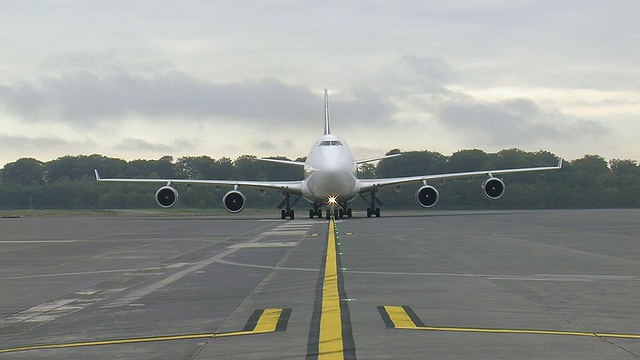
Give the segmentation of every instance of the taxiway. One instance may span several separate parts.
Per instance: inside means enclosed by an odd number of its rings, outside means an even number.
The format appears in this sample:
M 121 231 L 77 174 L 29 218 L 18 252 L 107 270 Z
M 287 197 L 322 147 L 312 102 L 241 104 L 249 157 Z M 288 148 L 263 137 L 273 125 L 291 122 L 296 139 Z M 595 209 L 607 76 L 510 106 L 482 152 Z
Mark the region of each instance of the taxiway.
M 638 359 L 640 352 L 640 210 L 556 210 L 552 211 L 386 212 L 381 219 L 356 217 L 332 224 L 324 220 L 299 219 L 284 221 L 263 217 L 96 217 L 0 219 L 0 359 L 314 359 L 319 358 L 402 359 Z

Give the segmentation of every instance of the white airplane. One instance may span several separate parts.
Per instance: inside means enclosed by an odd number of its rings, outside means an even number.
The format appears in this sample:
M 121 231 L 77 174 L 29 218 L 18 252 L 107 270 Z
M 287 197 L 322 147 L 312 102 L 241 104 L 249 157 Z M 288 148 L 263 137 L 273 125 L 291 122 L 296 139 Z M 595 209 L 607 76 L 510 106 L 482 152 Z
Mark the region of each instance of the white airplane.
M 305 162 L 269 159 L 261 160 L 300 166 L 304 166 L 304 179 L 299 181 L 255 181 L 231 180 L 151 179 L 101 178 L 97 170 L 94 170 L 97 181 L 126 182 L 164 183 L 155 194 L 156 203 L 163 208 L 170 208 L 177 203 L 178 193 L 172 184 L 205 184 L 217 186 L 233 186 L 233 190 L 226 193 L 223 198 L 224 207 L 231 213 L 239 213 L 245 207 L 246 197 L 238 189 L 242 187 L 249 187 L 279 191 L 284 199 L 279 205 L 282 219 L 294 219 L 293 206 L 301 197 L 308 201 L 312 208 L 309 212 L 309 218 L 321 217 L 324 208 L 327 220 L 330 216 L 339 217 L 352 217 L 352 211 L 349 207 L 350 202 L 360 196 L 368 202 L 367 217 L 375 216 L 380 217 L 381 202 L 377 197 L 378 191 L 381 187 L 392 186 L 399 186 L 406 183 L 421 182 L 422 186 L 416 192 L 415 196 L 418 204 L 425 208 L 433 207 L 437 202 L 439 194 L 435 187 L 427 183 L 431 181 L 479 176 L 488 176 L 481 186 L 485 197 L 492 200 L 500 198 L 504 194 L 505 185 L 503 181 L 495 176 L 504 174 L 562 169 L 562 158 L 556 166 L 493 170 L 375 179 L 357 179 L 357 165 L 401 155 L 396 154 L 359 160 L 355 160 L 345 140 L 331 133 L 328 106 L 328 94 L 325 88 L 324 93 L 325 116 L 324 133 L 313 145 Z

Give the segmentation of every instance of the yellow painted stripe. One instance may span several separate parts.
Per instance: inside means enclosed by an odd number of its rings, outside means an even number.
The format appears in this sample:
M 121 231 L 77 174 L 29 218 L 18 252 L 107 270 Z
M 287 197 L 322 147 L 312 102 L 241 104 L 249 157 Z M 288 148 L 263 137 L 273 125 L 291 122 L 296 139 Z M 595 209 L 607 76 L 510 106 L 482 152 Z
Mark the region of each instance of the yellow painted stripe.
M 282 312 L 282 309 L 276 308 L 270 309 L 265 309 L 263 313 L 260 317 L 253 332 L 275 332 L 278 321 Z
M 114 345 L 138 343 L 166 341 L 211 338 L 217 338 L 268 333 L 275 332 L 279 320 L 282 313 L 283 309 L 272 308 L 274 309 L 265 309 L 258 320 L 254 329 L 250 331 L 241 331 L 221 333 L 214 333 L 192 334 L 151 337 L 93 341 L 57 344 L 47 344 L 1 349 L 0 353 L 4 353 L 33 350 L 56 349 L 81 347 L 105 345 Z
M 320 323 L 318 351 L 318 359 L 344 359 L 343 349 L 342 330 L 338 282 L 336 251 L 335 228 L 334 219 L 331 218 L 329 224 L 326 255 L 322 293 L 322 301 Z
M 408 315 L 402 306 L 383 306 L 386 312 L 393 323 L 395 329 L 408 330 L 437 331 L 444 332 L 457 332 L 480 333 L 509 334 L 549 335 L 571 336 L 592 337 L 616 338 L 631 339 L 640 339 L 640 334 L 603 333 L 593 332 L 566 331 L 548 330 L 524 329 L 509 329 L 487 328 L 442 327 L 430 326 L 417 326 Z
M 263 334 L 268 333 L 275 332 L 279 319 L 282 313 L 283 309 L 275 308 L 271 308 L 269 309 L 265 309 L 260 317 L 257 322 L 253 330 L 245 331 L 228 332 L 224 333 L 218 333 L 213 336 L 216 338 L 236 336 L 246 335 Z
M 416 328 L 416 324 L 412 321 L 402 306 L 384 306 L 385 310 L 393 323 L 395 328 L 401 329 Z
M 417 327 L 397 327 L 397 329 L 410 330 L 438 331 L 445 332 L 461 332 L 484 333 L 513 334 L 547 335 L 557 335 L 576 336 L 597 337 L 598 335 L 594 333 L 586 332 L 557 331 L 549 330 L 518 329 L 502 329 L 480 328 L 447 327 L 429 327 L 431 326 Z
M 411 327 L 396 327 L 397 329 L 406 330 L 440 331 L 441 332 L 459 332 L 482 333 L 509 334 L 549 335 L 570 336 L 593 337 L 615 338 L 634 339 L 640 339 L 640 334 L 625 334 L 589 332 L 562 331 L 552 330 L 519 329 L 503 329 L 481 328 L 444 327 L 433 327 L 427 326 L 419 327 L 413 326 Z
M 595 335 L 599 337 L 616 338 L 636 339 L 640 339 L 640 334 L 624 334 L 606 333 L 595 333 Z
M 207 334 L 199 334 L 181 335 L 169 336 L 151 337 L 141 338 L 121 339 L 109 340 L 93 341 L 59 344 L 48 344 L 28 346 L 4 349 L 0 349 L 0 353 L 3 353 L 32 350 L 55 349 L 93 346 L 104 345 L 112 345 L 136 343 L 153 342 L 159 341 L 182 340 L 207 338 L 211 338 L 215 336 L 215 334 L 209 333 Z

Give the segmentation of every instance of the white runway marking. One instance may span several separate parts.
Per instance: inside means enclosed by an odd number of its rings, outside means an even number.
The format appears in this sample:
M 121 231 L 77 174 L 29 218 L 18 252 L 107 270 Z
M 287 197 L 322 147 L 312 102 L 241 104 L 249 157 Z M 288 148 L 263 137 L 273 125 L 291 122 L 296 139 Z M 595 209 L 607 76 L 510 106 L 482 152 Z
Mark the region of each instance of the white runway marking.
M 80 240 L 7 240 L 3 241 L 0 241 L 0 244 L 30 244 L 49 243 L 71 243 L 79 241 Z
M 270 231 L 262 233 L 263 235 L 268 236 L 300 236 L 304 235 L 308 232 L 307 230 L 299 231 L 285 231 L 281 230 L 279 231 Z
M 254 248 L 275 247 L 291 247 L 295 246 L 298 242 L 270 242 L 266 243 L 259 243 L 239 244 L 233 245 L 228 248 L 234 248 L 238 249 L 243 248 Z
M 141 269 L 121 269 L 117 270 L 110 270 L 94 271 L 78 272 L 58 273 L 35 275 L 12 276 L 4 277 L 0 277 L 0 280 L 23 279 L 36 278 L 56 277 L 65 276 L 78 276 L 87 275 L 112 273 L 123 272 L 131 272 L 138 271 Z

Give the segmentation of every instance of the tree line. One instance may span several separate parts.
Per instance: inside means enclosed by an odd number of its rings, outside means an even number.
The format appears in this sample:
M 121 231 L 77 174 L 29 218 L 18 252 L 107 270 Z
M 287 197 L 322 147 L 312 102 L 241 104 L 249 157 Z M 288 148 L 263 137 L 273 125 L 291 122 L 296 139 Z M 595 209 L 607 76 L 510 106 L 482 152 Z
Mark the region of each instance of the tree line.
M 0 209 L 113 209 L 157 207 L 153 196 L 160 184 L 118 183 L 101 183 L 94 180 L 94 169 L 98 169 L 102 177 L 265 180 L 298 180 L 303 178 L 303 167 L 260 161 L 254 155 L 244 155 L 234 159 L 224 157 L 217 159 L 206 156 L 172 158 L 168 155 L 155 160 L 135 160 L 131 161 L 95 155 L 66 156 L 47 162 L 31 158 L 23 158 L 5 165 L 0 171 Z M 597 208 L 640 207 L 640 167 L 635 160 L 607 160 L 597 155 L 586 155 L 582 158 L 564 162 L 563 170 L 503 175 L 506 186 L 505 196 L 495 202 L 483 199 L 480 186 L 485 177 L 432 182 L 441 194 L 437 209 Z M 493 154 L 475 149 L 459 151 L 449 156 L 430 151 L 405 151 L 401 156 L 361 165 L 358 176 L 362 178 L 376 178 L 497 169 L 556 165 L 558 157 L 548 151 L 528 152 L 517 149 L 506 149 Z M 228 189 L 204 185 L 176 186 L 180 195 L 177 207 L 190 208 L 222 208 L 221 198 Z M 387 208 L 416 207 L 414 194 L 419 184 L 408 184 L 399 189 L 394 187 L 381 190 L 379 197 Z M 247 196 L 247 208 L 274 208 L 281 200 L 280 193 L 267 191 L 263 194 L 256 189 L 240 188 Z M 354 209 L 366 208 L 366 203 L 357 199 L 352 204 Z M 285 157 L 271 157 L 275 159 L 291 160 Z M 400 152 L 396 148 L 387 154 Z M 302 201 L 298 208 L 306 208 Z

